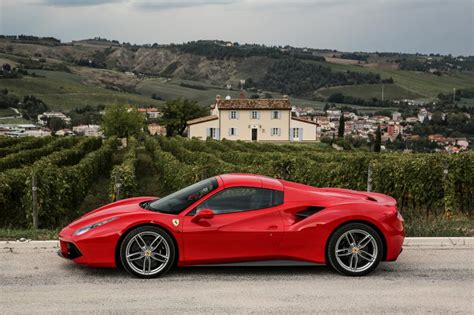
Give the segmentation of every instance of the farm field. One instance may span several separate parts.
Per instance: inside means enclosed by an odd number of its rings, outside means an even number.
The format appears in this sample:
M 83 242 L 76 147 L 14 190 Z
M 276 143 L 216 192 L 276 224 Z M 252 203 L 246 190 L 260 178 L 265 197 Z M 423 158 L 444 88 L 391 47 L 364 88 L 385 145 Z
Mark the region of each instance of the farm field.
M 363 99 L 368 100 L 373 98 L 382 99 L 382 84 L 365 84 L 363 85 L 346 86 L 334 87 L 326 88 L 318 90 L 317 93 L 325 97 L 328 97 L 332 94 L 337 93 L 341 93 L 345 95 Z M 384 84 L 383 87 L 385 100 L 415 99 L 423 98 L 423 95 L 406 89 L 396 84 Z
M 102 104 L 106 105 L 119 104 L 152 105 L 158 105 L 162 103 L 153 99 L 141 95 L 114 91 L 84 83 L 82 77 L 74 74 L 56 71 L 34 70 L 29 70 L 43 77 L 36 77 L 26 76 L 22 78 L 3 80 L 0 81 L 0 89 L 7 89 L 21 98 L 27 95 L 34 95 L 40 97 L 52 110 L 63 110 L 67 111 L 76 108 L 83 107 L 87 105 L 97 105 Z
M 423 98 L 435 98 L 440 93 L 451 93 L 453 88 L 461 89 L 474 87 L 474 73 L 464 72 L 465 73 L 456 72 L 452 74 L 439 76 L 432 74 L 412 71 L 380 69 L 354 65 L 347 65 L 328 63 L 331 68 L 336 71 L 346 71 L 371 72 L 380 74 L 381 78 L 384 79 L 393 78 L 395 84 L 406 90 L 419 95 Z
M 262 174 L 276 178 L 281 178 L 318 187 L 337 187 L 361 190 L 366 190 L 369 165 L 372 171 L 373 190 L 391 195 L 399 201 L 399 208 L 406 220 L 411 236 L 435 235 L 440 234 L 454 236 L 473 235 L 474 221 L 470 218 L 474 181 L 474 155 L 470 152 L 458 155 L 432 154 L 414 154 L 337 151 L 324 144 L 278 144 L 186 139 L 147 136 L 141 143 L 131 137 L 127 148 L 118 148 L 116 138 L 105 139 L 73 137 L 57 138 L 0 138 L 0 235 L 16 235 L 15 229 L 27 229 L 32 226 L 33 202 L 31 189 L 33 173 L 37 181 L 38 207 L 38 227 L 48 231 L 57 229 L 77 217 L 110 201 L 140 195 L 163 196 L 203 179 L 220 174 L 238 172 Z M 122 184 L 118 192 L 114 183 L 118 181 Z M 444 175 L 445 166 L 448 170 L 448 176 Z M 448 211 L 451 219 L 445 219 Z

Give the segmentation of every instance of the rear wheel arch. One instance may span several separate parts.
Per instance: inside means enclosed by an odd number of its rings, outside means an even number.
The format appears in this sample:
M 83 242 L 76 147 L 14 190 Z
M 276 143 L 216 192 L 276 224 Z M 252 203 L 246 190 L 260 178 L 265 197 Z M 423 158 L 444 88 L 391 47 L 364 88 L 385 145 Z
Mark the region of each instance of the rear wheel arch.
M 123 240 L 129 232 L 137 228 L 147 226 L 153 227 L 157 227 L 165 231 L 169 236 L 173 242 L 173 243 L 175 247 L 175 253 L 176 257 L 174 262 L 174 266 L 178 265 L 179 257 L 180 253 L 178 243 L 175 237 L 171 232 L 169 229 L 162 225 L 154 223 L 141 223 L 143 224 L 139 224 L 128 227 L 122 234 L 117 242 L 117 243 L 115 247 L 115 259 L 116 267 L 119 268 L 123 268 L 120 257 L 120 248 L 123 241 Z
M 383 249 L 382 257 L 381 261 L 385 261 L 386 260 L 387 250 L 387 242 L 384 235 L 381 231 L 379 227 L 372 223 L 372 222 L 364 220 L 350 220 L 342 223 L 336 226 L 331 232 L 331 233 L 327 239 L 325 245 L 325 256 L 326 262 L 328 261 L 328 257 L 327 256 L 329 243 L 332 237 L 337 230 L 342 227 L 348 224 L 354 223 L 358 223 L 367 225 L 375 230 L 382 241 Z

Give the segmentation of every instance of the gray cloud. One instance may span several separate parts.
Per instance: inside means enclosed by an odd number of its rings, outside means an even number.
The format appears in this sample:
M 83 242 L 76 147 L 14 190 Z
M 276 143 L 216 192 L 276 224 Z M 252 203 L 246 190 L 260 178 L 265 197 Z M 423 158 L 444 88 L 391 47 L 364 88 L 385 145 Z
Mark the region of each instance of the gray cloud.
M 88 6 L 94 6 L 112 3 L 120 3 L 125 1 L 123 0 L 43 0 L 39 2 L 39 4 L 51 6 L 67 7 Z
M 133 0 L 128 2 L 133 6 L 142 9 L 149 9 L 162 10 L 180 8 L 184 8 L 200 6 L 213 5 L 226 5 L 243 2 L 244 1 L 226 0 L 173 0 L 154 0 L 156 1 L 150 0 Z

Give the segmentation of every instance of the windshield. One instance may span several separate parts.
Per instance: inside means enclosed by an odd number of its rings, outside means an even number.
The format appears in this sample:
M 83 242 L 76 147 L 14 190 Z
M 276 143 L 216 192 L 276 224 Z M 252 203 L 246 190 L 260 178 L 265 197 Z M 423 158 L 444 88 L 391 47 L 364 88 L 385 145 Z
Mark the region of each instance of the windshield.
M 160 199 L 151 202 L 147 208 L 154 211 L 175 214 L 179 213 L 198 200 L 205 196 L 210 192 L 214 190 L 218 187 L 217 179 L 214 177 L 199 182 L 185 188 Z

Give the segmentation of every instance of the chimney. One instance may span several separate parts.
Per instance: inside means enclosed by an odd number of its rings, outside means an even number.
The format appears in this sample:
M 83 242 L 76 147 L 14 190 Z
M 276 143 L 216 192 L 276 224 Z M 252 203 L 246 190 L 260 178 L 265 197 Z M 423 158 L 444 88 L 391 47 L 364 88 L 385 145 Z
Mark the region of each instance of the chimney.
M 216 102 L 219 102 L 221 100 L 221 96 L 220 95 L 216 95 Z
M 283 95 L 283 99 L 288 100 L 289 99 L 288 95 Z
M 245 93 L 242 91 L 239 96 L 240 99 L 245 99 Z

